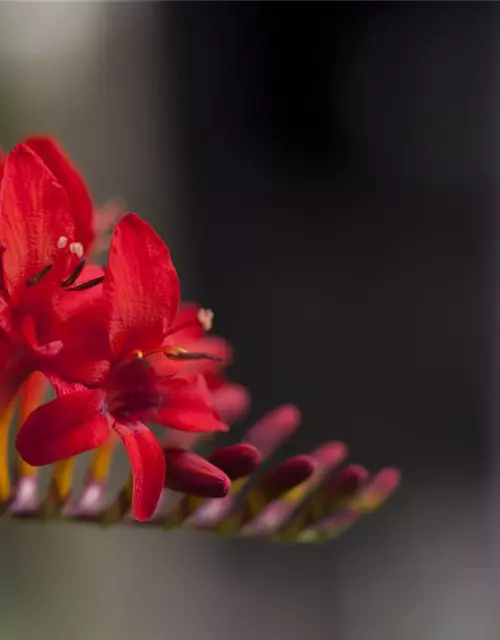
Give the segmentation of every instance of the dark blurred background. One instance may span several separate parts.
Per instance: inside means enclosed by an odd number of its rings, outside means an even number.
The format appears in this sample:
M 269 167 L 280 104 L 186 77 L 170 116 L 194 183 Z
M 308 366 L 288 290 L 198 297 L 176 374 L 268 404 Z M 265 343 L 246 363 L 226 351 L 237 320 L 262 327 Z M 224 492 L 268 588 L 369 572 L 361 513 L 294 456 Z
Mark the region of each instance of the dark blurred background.
M 34 130 L 50 130 L 60 137 L 84 170 L 98 199 L 124 194 L 132 208 L 157 224 L 172 247 L 186 295 L 216 310 L 216 330 L 233 341 L 237 357 L 231 373 L 253 392 L 252 418 L 282 402 L 296 402 L 304 412 L 304 424 L 288 450 L 303 451 L 328 438 L 348 442 L 353 460 L 373 469 L 389 464 L 402 468 L 403 486 L 390 504 L 331 545 L 287 547 L 261 542 L 219 540 L 195 534 L 142 531 L 78 531 L 73 528 L 24 528 L 6 533 L 4 598 L 7 638 L 101 640 L 169 637 L 178 640 L 265 640 L 313 638 L 319 640 L 497 640 L 500 633 L 498 613 L 500 476 L 497 341 L 498 236 L 496 199 L 499 11 L 495 3 L 167 3 L 38 5 L 38 16 L 23 6 L 2 6 L 5 63 L 0 76 L 6 98 L 2 126 L 7 144 Z M 46 32 L 43 46 L 26 33 L 27 25 L 39 39 Z

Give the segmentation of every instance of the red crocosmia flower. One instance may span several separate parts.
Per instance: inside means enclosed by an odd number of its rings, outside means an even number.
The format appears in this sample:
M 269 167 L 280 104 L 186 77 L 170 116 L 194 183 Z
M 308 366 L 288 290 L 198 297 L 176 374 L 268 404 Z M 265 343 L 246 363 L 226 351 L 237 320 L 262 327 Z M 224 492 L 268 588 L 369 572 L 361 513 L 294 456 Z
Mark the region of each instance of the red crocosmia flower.
M 76 455 L 105 443 L 110 435 L 110 427 L 118 433 L 129 456 L 134 477 L 133 510 L 137 519 L 146 520 L 151 516 L 158 502 L 165 480 L 165 459 L 162 448 L 154 435 L 141 421 L 147 421 L 184 431 L 205 432 L 227 429 L 212 408 L 210 393 L 202 375 L 179 375 L 183 362 L 210 357 L 202 353 L 193 353 L 169 343 L 179 304 L 179 281 L 167 247 L 151 226 L 134 214 L 127 214 L 116 227 L 112 239 L 102 298 L 102 315 L 109 337 L 106 367 L 88 368 L 94 379 L 85 381 L 88 387 L 61 396 L 34 411 L 24 424 L 17 436 L 17 449 L 25 461 L 34 466 L 44 465 Z M 89 361 L 96 358 L 91 340 L 85 338 L 83 326 L 81 338 L 87 349 Z
M 8 154 L 4 164 L 0 190 L 1 297 L 0 302 L 0 413 L 12 399 L 20 386 L 33 370 L 56 372 L 53 366 L 56 356 L 62 351 L 64 344 L 62 337 L 65 323 L 94 303 L 102 295 L 96 287 L 102 282 L 102 268 L 87 267 L 82 259 L 83 247 L 75 235 L 75 224 L 65 191 L 55 180 L 50 170 L 28 146 L 20 144 Z M 86 280 L 80 284 L 80 278 Z
M 117 204 L 109 205 L 101 211 L 94 210 L 91 197 L 85 181 L 62 148 L 51 136 L 31 136 L 24 140 L 23 144 L 36 154 L 50 172 L 54 180 L 64 189 L 74 228 L 74 235 L 79 243 L 74 243 L 83 254 L 90 256 L 97 254 L 109 245 L 108 233 L 117 220 L 122 210 Z M 78 373 L 74 364 L 82 359 L 78 357 L 78 351 L 82 351 L 85 346 L 75 342 L 76 350 L 71 359 L 73 374 Z M 65 343 L 78 333 L 73 321 L 72 326 L 65 328 L 65 336 L 60 340 Z M 77 322 L 84 323 L 88 326 L 95 324 L 93 313 L 84 317 L 80 317 Z M 93 274 L 89 268 L 85 268 L 87 281 L 94 279 L 101 274 L 97 269 Z M 80 306 L 88 295 L 80 293 L 73 302 L 72 306 Z M 0 149 L 0 177 L 3 172 L 5 157 Z M 48 384 L 44 379 L 40 378 L 40 386 L 44 388 Z M 84 258 L 78 266 L 80 270 L 85 262 Z M 69 241 L 66 245 L 66 252 L 71 245 Z M 66 295 L 64 302 L 70 302 Z M 65 238 L 69 231 L 65 229 Z M 24 396 L 24 389 L 20 394 Z

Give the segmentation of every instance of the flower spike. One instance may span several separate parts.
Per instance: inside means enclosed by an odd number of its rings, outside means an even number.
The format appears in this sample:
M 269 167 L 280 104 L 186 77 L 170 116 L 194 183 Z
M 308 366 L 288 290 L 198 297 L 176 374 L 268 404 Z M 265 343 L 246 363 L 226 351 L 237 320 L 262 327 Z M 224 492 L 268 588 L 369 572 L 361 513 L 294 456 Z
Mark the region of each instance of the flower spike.
M 347 456 L 347 447 L 341 442 L 326 443 L 308 455 L 295 456 L 259 475 L 259 468 L 266 456 L 252 444 L 245 442 L 216 449 L 206 460 L 194 453 L 177 449 L 166 449 L 167 466 L 173 466 L 175 470 L 165 491 L 175 495 L 181 494 L 181 500 L 165 512 L 160 509 L 158 515 L 147 523 L 150 527 L 195 529 L 225 536 L 256 537 L 281 542 L 320 542 L 337 538 L 367 514 L 375 512 L 393 494 L 400 482 L 400 470 L 388 467 L 372 476 L 360 465 L 350 465 L 336 470 Z M 52 480 L 45 495 L 40 495 L 37 475 L 27 476 L 21 492 L 13 493 L 7 505 L 10 517 L 45 520 L 52 519 L 80 520 L 108 525 L 118 522 L 142 524 L 129 516 L 132 500 L 132 488 L 130 479 L 111 505 L 104 502 L 110 458 L 115 450 L 111 440 L 91 464 L 91 469 L 82 487 L 74 487 L 71 473 L 74 461 L 69 460 L 55 465 Z M 280 408 L 270 414 L 247 433 L 246 440 L 252 440 L 252 433 L 261 437 L 261 424 L 267 424 L 271 432 L 278 427 L 279 438 L 270 434 L 267 442 L 260 441 L 261 449 L 268 454 L 291 433 L 290 423 L 279 422 L 288 411 L 290 419 L 295 412 Z M 209 496 L 223 496 L 232 480 L 230 495 L 217 498 Z
M 228 424 L 242 418 L 250 406 L 249 390 L 227 378 L 226 370 L 232 361 L 232 348 L 223 338 L 212 335 L 214 311 L 195 304 L 180 304 L 180 283 L 168 247 L 149 223 L 115 203 L 96 211 L 85 181 L 61 147 L 50 136 L 33 136 L 0 157 L 0 463 L 0 517 L 17 519 L 85 521 L 105 525 L 121 522 L 131 525 L 190 529 L 228 536 L 253 537 L 282 542 L 317 542 L 338 537 L 361 518 L 374 512 L 393 494 L 400 482 L 399 470 L 389 466 L 372 475 L 362 465 L 346 464 L 348 450 L 344 442 L 327 442 L 311 452 L 299 453 L 276 463 L 272 455 L 298 429 L 302 416 L 295 405 L 278 406 L 249 429 L 241 443 L 216 447 L 204 455 L 193 450 L 199 445 L 205 449 L 216 432 L 228 430 Z M 109 474 L 117 443 L 125 448 L 131 471 L 118 495 L 109 496 Z M 74 472 L 79 454 L 94 451 L 82 483 Z M 114 225 L 106 267 L 92 264 L 97 252 L 103 249 Z M 51 465 L 48 487 L 43 487 L 38 466 Z M 8 458 L 14 431 L 17 459 Z M 164 435 L 157 438 L 149 424 L 164 428 Z M 50 384 L 57 397 L 45 402 Z

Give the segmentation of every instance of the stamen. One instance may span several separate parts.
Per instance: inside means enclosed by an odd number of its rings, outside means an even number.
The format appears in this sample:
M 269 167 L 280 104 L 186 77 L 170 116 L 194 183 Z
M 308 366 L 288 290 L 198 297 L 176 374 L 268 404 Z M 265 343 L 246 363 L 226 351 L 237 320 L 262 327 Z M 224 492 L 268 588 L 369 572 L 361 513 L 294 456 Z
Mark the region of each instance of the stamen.
M 86 263 L 86 259 L 82 258 L 76 267 L 72 274 L 62 281 L 61 280 L 60 285 L 64 288 L 68 287 L 74 284 L 82 272 L 84 268 Z
M 76 286 L 64 289 L 67 291 L 82 291 L 90 289 L 101 284 L 104 280 L 104 276 L 99 277 Z
M 217 361 L 222 361 L 222 358 L 220 358 L 211 354 L 202 352 L 189 352 L 184 347 L 172 346 L 170 347 L 160 347 L 147 352 L 137 351 L 133 352 L 135 356 L 141 359 L 154 354 L 160 353 L 173 360 L 180 361 L 198 360 L 201 359 Z
M 64 249 L 68 244 L 68 238 L 65 236 L 61 236 L 57 241 L 57 248 L 60 249 Z
M 169 353 L 165 353 L 166 357 L 173 360 L 183 361 L 196 360 L 202 359 L 221 362 L 222 358 L 209 353 L 201 352 L 189 352 L 185 352 Z
M 83 246 L 81 243 L 77 242 L 72 242 L 69 246 L 69 252 L 77 256 L 78 258 L 82 258 L 84 251 Z
M 26 282 L 26 286 L 30 287 L 35 285 L 39 283 L 48 273 L 51 269 L 52 268 L 52 264 L 48 264 L 38 273 L 30 277 Z
M 206 332 L 209 332 L 212 328 L 213 323 L 214 313 L 211 309 L 201 309 L 198 311 L 197 318 L 198 320 Z

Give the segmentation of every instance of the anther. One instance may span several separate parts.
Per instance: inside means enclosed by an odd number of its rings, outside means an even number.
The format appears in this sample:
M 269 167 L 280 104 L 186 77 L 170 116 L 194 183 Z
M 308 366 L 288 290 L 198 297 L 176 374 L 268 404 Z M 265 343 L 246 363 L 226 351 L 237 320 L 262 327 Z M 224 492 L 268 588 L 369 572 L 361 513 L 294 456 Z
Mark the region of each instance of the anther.
M 64 288 L 69 287 L 74 284 L 82 272 L 84 268 L 86 263 L 86 259 L 82 258 L 76 267 L 72 274 L 60 282 L 60 285 Z
M 66 247 L 68 244 L 68 238 L 65 236 L 61 236 L 57 241 L 57 247 L 58 249 L 62 249 Z
M 77 256 L 78 258 L 82 258 L 84 251 L 83 246 L 81 243 L 77 242 L 72 242 L 69 246 L 69 252 Z
M 35 285 L 39 283 L 48 273 L 51 269 L 52 268 L 52 264 L 48 264 L 38 273 L 30 277 L 26 282 L 26 286 L 30 287 Z
M 101 284 L 104 280 L 104 276 L 96 278 L 81 284 L 65 289 L 67 291 L 82 291 L 90 289 Z
M 200 323 L 205 331 L 208 332 L 212 329 L 214 314 L 211 309 L 200 309 L 197 314 L 197 318 Z

